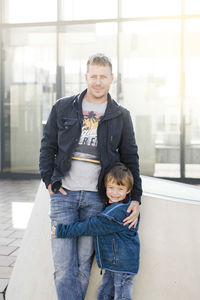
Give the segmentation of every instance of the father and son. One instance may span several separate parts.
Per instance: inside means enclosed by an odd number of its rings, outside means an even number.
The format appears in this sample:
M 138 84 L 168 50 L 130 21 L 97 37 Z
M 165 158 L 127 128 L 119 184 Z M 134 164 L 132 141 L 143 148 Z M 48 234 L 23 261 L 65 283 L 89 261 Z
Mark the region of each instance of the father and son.
M 50 194 L 50 216 L 52 224 L 52 254 L 55 268 L 54 277 L 58 300 L 84 300 L 88 285 L 91 267 L 95 250 L 96 259 L 99 267 L 105 271 L 98 292 L 97 299 L 131 300 L 134 275 L 138 273 L 139 263 L 139 255 L 140 245 L 137 231 L 139 223 L 139 208 L 142 193 L 138 153 L 132 121 L 129 111 L 112 99 L 108 91 L 113 81 L 112 65 L 111 60 L 106 56 L 99 53 L 89 57 L 87 64 L 87 72 L 85 76 L 87 87 L 81 94 L 65 98 L 59 99 L 54 105 L 49 116 L 41 143 L 40 160 L 40 168 L 41 176 Z

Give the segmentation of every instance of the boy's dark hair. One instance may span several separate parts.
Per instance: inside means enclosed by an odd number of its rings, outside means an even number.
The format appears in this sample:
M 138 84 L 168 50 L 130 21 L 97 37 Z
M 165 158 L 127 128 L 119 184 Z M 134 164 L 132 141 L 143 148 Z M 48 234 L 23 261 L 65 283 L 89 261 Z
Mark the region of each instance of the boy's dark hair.
M 87 73 L 89 70 L 89 66 L 92 65 L 109 66 L 112 74 L 112 64 L 110 58 L 109 58 L 105 55 L 102 53 L 97 53 L 89 57 L 88 61 L 87 62 Z
M 133 176 L 130 170 L 122 163 L 119 162 L 115 164 L 106 175 L 104 181 L 105 187 L 106 187 L 109 181 L 113 181 L 120 185 L 126 186 L 129 191 L 131 191 L 132 190 L 134 181 Z

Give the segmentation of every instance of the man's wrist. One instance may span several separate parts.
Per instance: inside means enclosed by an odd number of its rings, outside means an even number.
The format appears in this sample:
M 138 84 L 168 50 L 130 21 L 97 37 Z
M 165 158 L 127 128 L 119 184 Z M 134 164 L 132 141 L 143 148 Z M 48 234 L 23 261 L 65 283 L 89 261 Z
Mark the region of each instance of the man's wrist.
M 134 204 L 134 205 L 138 205 L 138 207 L 141 203 L 137 200 L 132 199 L 131 202 L 135 203 Z

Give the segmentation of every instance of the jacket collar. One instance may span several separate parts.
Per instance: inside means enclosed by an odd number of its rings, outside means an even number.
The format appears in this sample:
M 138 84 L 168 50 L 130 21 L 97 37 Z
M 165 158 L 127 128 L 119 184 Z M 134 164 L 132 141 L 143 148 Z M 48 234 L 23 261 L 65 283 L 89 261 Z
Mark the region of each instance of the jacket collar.
M 118 103 L 113 99 L 112 99 L 110 94 L 108 92 L 108 96 L 107 99 L 108 103 L 106 109 L 103 119 L 104 120 L 112 119 L 121 114 L 120 107 Z M 79 115 L 80 116 L 82 117 L 82 103 L 85 93 L 86 95 L 87 89 L 85 89 L 82 93 L 77 95 L 74 100 L 74 105 L 75 105 Z

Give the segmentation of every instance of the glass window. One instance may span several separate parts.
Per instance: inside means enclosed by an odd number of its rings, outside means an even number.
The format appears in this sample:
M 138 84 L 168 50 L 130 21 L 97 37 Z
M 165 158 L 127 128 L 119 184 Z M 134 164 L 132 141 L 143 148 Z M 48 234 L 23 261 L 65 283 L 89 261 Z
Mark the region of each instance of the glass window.
M 4 160 L 3 171 L 20 172 L 27 172 L 31 173 L 38 172 L 38 157 L 42 132 L 42 123 L 46 120 L 50 110 L 55 100 L 56 61 L 56 39 L 55 28 L 17 28 L 3 31 L 3 47 L 4 59 L 3 63 L 4 75 L 4 87 L 3 112 L 4 118 L 3 122 L 4 126 L 3 130 L 4 134 Z
M 200 14 L 200 2 L 196 0 L 185 0 L 185 13 L 188 14 Z
M 200 43 L 196 43 L 200 36 L 200 19 L 191 19 L 186 21 L 185 28 L 185 80 L 186 84 L 185 88 L 186 100 L 185 116 L 186 124 L 186 144 L 185 148 L 186 158 L 186 165 L 185 169 L 186 177 L 195 178 L 200 178 L 200 91 L 199 87 L 200 69 Z
M 116 18 L 117 16 L 117 6 L 118 0 L 100 0 L 102 1 L 96 0 L 71 0 L 65 1 L 67 0 L 61 0 L 61 18 L 64 20 L 71 20 L 98 19 L 103 19 Z
M 111 57 L 113 65 L 113 71 L 116 75 L 117 65 L 117 23 L 96 23 L 98 24 L 78 25 L 64 26 L 60 35 L 59 39 L 60 43 L 59 52 L 60 50 L 60 56 L 59 69 L 61 73 L 59 77 L 61 78 L 62 82 L 61 86 L 63 87 L 62 94 L 61 96 L 69 96 L 80 92 L 86 88 L 84 76 L 86 72 L 86 65 L 88 57 L 93 54 L 97 52 L 105 53 L 107 56 Z M 111 92 L 112 96 L 116 98 L 116 79 L 112 85 Z
M 146 0 L 121 0 L 121 6 L 119 12 L 121 17 L 130 17 L 128 18 L 139 17 L 160 16 L 180 15 L 181 11 L 181 0 L 150 0 L 152 1 Z
M 180 146 L 180 108 L 179 85 L 180 59 L 179 55 L 180 51 L 180 21 L 149 21 L 127 22 L 121 23 L 120 30 L 120 47 L 119 54 L 120 62 L 119 67 L 121 78 L 121 91 L 120 98 L 122 103 L 129 108 L 132 113 L 135 126 L 137 142 L 139 146 L 141 169 L 142 174 L 151 176 L 176 177 L 180 177 Z
M 22 0 L 4 0 L 4 15 L 5 13 L 4 22 L 7 23 L 23 23 L 40 22 L 55 21 L 57 17 L 57 1 L 55 0 L 50 0 L 52 1 L 46 0 L 36 0 L 32 1 Z

